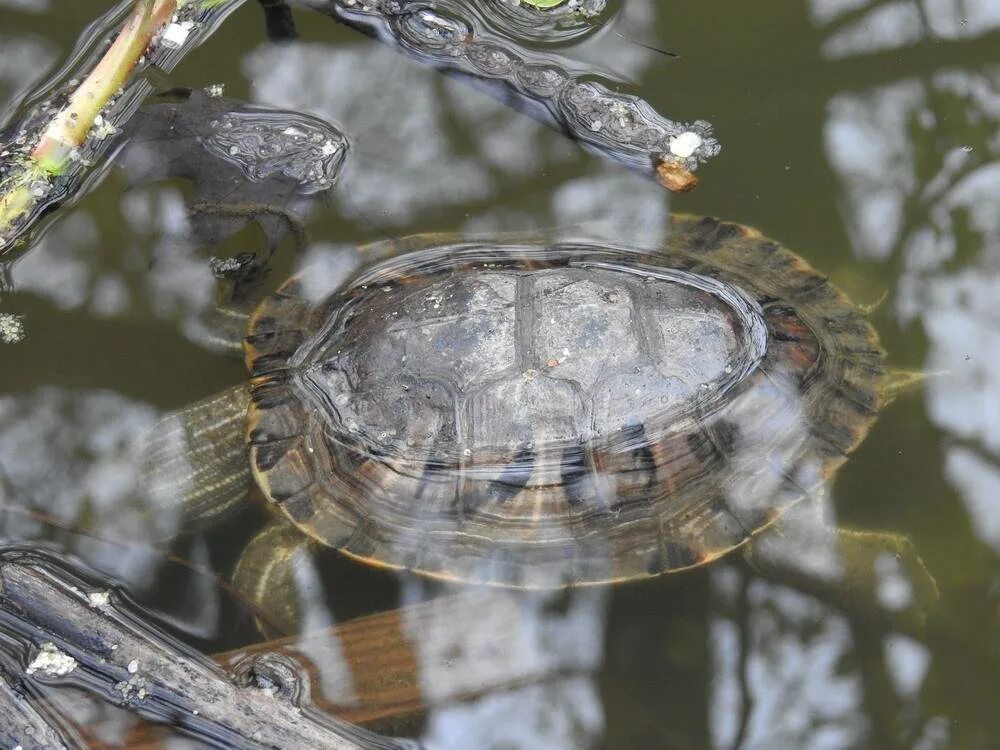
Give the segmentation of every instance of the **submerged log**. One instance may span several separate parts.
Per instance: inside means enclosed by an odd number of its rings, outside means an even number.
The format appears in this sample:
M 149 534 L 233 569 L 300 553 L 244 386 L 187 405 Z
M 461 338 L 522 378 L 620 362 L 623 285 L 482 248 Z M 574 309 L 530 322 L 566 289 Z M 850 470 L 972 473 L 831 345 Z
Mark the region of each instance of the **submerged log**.
M 239 673 L 260 658 L 283 659 L 298 665 L 307 674 L 312 706 L 356 724 L 379 727 L 414 724 L 430 711 L 504 691 L 595 672 L 600 658 L 600 637 L 595 638 L 592 650 L 571 638 L 560 649 L 546 641 L 545 632 L 564 634 L 563 626 L 602 616 L 600 592 L 574 592 L 566 612 L 550 611 L 551 594 L 497 589 L 471 589 L 466 592 L 444 596 L 342 623 L 331 628 L 265 642 L 216 655 L 214 660 L 227 670 Z M 151 750 L 163 745 L 148 726 L 131 732 L 127 746 L 133 750 Z

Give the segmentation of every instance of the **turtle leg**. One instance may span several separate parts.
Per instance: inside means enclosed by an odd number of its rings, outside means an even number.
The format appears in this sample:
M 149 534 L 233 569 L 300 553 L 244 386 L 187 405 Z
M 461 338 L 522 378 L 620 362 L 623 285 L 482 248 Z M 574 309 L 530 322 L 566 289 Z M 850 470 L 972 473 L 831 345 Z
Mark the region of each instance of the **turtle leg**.
M 249 602 L 257 613 L 257 625 L 263 634 L 270 638 L 297 633 L 304 620 L 308 621 L 310 612 L 325 611 L 325 607 L 310 607 L 313 595 L 322 596 L 322 589 L 317 576 L 312 576 L 310 552 L 315 543 L 284 518 L 276 519 L 251 540 L 235 568 L 232 583 L 237 592 Z
M 220 258 L 213 257 L 208 263 L 217 281 L 214 305 L 200 316 L 203 330 L 200 336 L 201 342 L 222 353 L 240 355 L 242 351 L 242 341 L 246 333 L 251 310 L 246 293 L 246 286 L 255 287 L 264 275 L 254 253 L 242 253 L 234 257 Z
M 248 388 L 245 384 L 231 388 L 164 416 L 147 435 L 141 447 L 142 500 L 161 538 L 170 537 L 179 528 L 204 527 L 222 518 L 246 498 L 252 485 L 252 478 L 244 435 L 247 412 L 250 400 Z
M 763 577 L 813 595 L 841 609 L 859 614 L 901 616 L 921 623 L 939 602 L 939 592 L 936 582 L 909 538 L 904 534 L 893 532 L 849 529 L 835 526 L 820 516 L 821 509 L 806 503 L 790 511 L 765 533 L 755 538 L 744 548 L 747 561 L 756 572 Z
M 243 252 L 231 257 L 213 257 L 210 262 L 211 271 L 219 281 L 215 304 L 202 324 L 209 331 L 202 336 L 204 343 L 224 351 L 239 351 L 241 341 L 246 331 L 248 318 L 254 304 L 252 298 L 270 272 L 270 261 L 278 246 L 269 227 L 283 226 L 293 237 L 296 250 L 300 253 L 309 242 L 309 234 L 305 225 L 294 212 L 264 203 L 223 204 L 204 201 L 193 204 L 190 210 L 197 215 L 222 219 L 232 219 L 247 223 L 256 223 L 269 238 L 269 247 L 262 257 L 253 252 Z
M 154 516 L 154 525 L 160 538 L 171 538 L 179 529 L 188 530 L 207 527 L 238 509 L 249 496 L 253 483 L 244 433 L 250 397 L 247 385 L 240 385 L 168 414 L 153 427 L 143 446 L 143 477 L 147 513 Z M 233 578 L 233 586 L 255 608 L 259 628 L 267 635 L 274 636 L 297 632 L 303 613 L 315 612 L 303 598 L 311 591 L 308 537 L 286 520 L 277 518 L 251 541 L 237 565 Z

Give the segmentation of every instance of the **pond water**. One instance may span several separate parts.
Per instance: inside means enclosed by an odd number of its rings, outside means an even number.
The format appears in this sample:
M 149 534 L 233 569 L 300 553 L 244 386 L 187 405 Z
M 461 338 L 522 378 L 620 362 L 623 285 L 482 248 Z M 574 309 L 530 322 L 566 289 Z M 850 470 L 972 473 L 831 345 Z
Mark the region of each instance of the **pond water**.
M 149 75 L 157 89 L 224 84 L 227 98 L 311 116 L 340 129 L 351 144 L 337 186 L 310 203 L 303 233 L 286 232 L 256 299 L 304 264 L 343 275 L 360 245 L 429 231 L 477 235 L 571 228 L 578 235 L 650 248 L 664 241 L 673 211 L 751 225 L 799 254 L 866 308 L 894 369 L 927 374 L 890 404 L 822 496 L 799 506 L 750 560 L 738 552 L 705 566 L 637 582 L 545 593 L 463 587 L 363 565 L 329 550 L 295 558 L 302 635 L 281 645 L 311 664 L 311 692 L 318 705 L 382 733 L 420 737 L 428 748 L 995 748 L 1000 731 L 1000 328 L 995 302 L 1000 294 L 1000 5 L 988 0 L 778 0 L 769 3 L 613 1 L 589 24 L 567 30 L 516 29 L 517 7 L 484 0 L 477 23 L 585 76 L 599 74 L 675 121 L 710 121 L 723 150 L 699 167 L 697 189 L 674 195 L 619 159 L 605 159 L 481 90 L 307 9 L 294 10 L 298 39 L 270 43 L 258 4 L 243 5 L 170 73 Z M 185 202 L 205 198 L 182 179 L 154 182 L 116 168 L 74 204 L 54 212 L 27 244 L 2 256 L 0 312 L 21 316 L 25 340 L 0 346 L 0 540 L 34 546 L 123 585 L 152 620 L 197 651 L 217 656 L 262 641 L 251 606 L 227 586 L 242 551 L 268 520 L 260 496 L 220 525 L 183 529 L 176 515 L 153 523 L 131 502 L 142 475 L 142 438 L 162 416 L 246 380 L 245 367 L 209 340 L 216 284 L 208 258 L 267 249 L 265 233 L 248 227 L 208 248 L 194 238 Z M 13 119 L 24 96 L 65 60 L 85 27 L 108 10 L 105 0 L 0 0 L 0 99 Z M 56 684 L 38 694 L 96 747 L 143 746 L 166 739 L 128 712 Z M 883 552 L 856 566 L 828 527 L 865 531 L 850 538 L 883 543 Z M 25 661 L 3 635 L 7 672 Z M 198 746 L 199 739 L 178 734 L 169 747 Z

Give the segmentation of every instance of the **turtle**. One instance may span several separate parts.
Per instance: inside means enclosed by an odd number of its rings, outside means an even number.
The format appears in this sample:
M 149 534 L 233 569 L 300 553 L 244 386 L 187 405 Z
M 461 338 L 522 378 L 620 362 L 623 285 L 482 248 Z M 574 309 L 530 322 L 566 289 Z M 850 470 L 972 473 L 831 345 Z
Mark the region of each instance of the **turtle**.
M 865 315 L 832 282 L 797 255 L 753 228 L 713 218 L 673 215 L 667 243 L 652 250 L 599 241 L 418 236 L 372 244 L 357 252 L 365 262 L 336 284 L 306 270 L 290 278 L 241 321 L 248 382 L 169 416 L 152 435 L 152 462 L 193 519 L 211 518 L 237 506 L 255 484 L 278 520 L 250 545 L 234 576 L 255 602 L 275 601 L 275 580 L 287 582 L 292 549 L 311 540 L 363 563 L 444 580 L 530 589 L 617 583 L 705 565 L 746 544 L 795 504 L 820 492 L 864 437 L 892 393 L 885 352 Z

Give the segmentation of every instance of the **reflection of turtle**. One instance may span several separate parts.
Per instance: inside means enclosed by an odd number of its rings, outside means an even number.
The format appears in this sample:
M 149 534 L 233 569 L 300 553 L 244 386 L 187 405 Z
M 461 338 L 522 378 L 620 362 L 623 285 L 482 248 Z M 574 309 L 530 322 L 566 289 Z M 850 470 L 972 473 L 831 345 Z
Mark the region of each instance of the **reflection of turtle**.
M 815 492 L 862 439 L 884 400 L 883 354 L 873 330 L 839 290 L 797 256 L 749 228 L 708 219 L 674 217 L 670 245 L 653 253 L 600 244 L 498 244 L 421 236 L 366 249 L 371 262 L 334 290 L 307 272 L 291 279 L 254 311 L 244 343 L 251 389 L 240 388 L 176 414 L 153 442 L 159 472 L 175 471 L 164 447 L 184 436 L 188 504 L 203 516 L 244 497 L 252 476 L 265 495 L 292 522 L 263 533 L 239 567 L 238 577 L 263 599 L 266 580 L 282 574 L 274 559 L 288 560 L 287 543 L 310 537 L 362 561 L 448 579 L 527 587 L 551 587 L 639 578 L 704 564 L 743 544 L 795 502 Z M 233 434 L 245 422 L 249 461 Z

